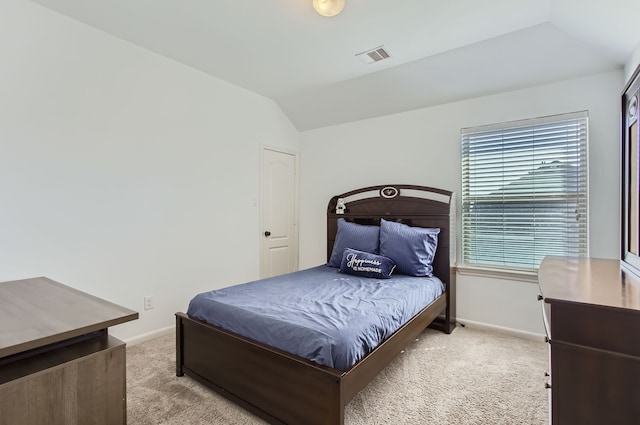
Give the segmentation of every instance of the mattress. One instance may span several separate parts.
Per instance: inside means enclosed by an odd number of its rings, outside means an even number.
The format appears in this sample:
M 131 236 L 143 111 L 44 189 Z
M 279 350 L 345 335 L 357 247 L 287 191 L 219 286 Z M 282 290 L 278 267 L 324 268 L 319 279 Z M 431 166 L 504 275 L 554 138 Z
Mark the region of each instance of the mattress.
M 345 371 L 375 348 L 410 319 L 440 296 L 444 290 L 444 284 L 436 277 L 415 277 L 398 274 L 389 279 L 366 278 L 340 273 L 337 269 L 323 265 L 314 268 L 198 294 L 191 300 L 187 313 L 191 317 L 212 324 L 254 340 L 283 350 L 323 365 Z

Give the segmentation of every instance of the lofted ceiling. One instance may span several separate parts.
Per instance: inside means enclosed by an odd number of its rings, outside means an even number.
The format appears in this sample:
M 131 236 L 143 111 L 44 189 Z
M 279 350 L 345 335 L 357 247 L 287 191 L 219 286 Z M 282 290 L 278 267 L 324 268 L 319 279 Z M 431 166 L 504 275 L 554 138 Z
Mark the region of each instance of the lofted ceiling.
M 640 17 L 640 0 L 451 0 L 447 2 L 428 0 L 347 0 L 343 13 L 330 19 L 315 13 L 310 0 L 33 0 L 37 3 L 118 37 L 274 100 L 301 131 L 423 107 L 621 68 L 629 59 L 640 40 L 637 21 Z M 382 45 L 390 51 L 391 59 L 367 65 L 354 55 Z

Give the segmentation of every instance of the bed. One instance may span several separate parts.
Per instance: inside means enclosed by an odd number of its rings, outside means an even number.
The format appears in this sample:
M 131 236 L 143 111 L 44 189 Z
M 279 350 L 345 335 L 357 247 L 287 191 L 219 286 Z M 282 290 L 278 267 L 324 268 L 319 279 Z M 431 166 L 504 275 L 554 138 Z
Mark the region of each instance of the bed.
M 294 353 L 253 335 L 253 338 L 217 325 L 211 324 L 197 314 L 176 313 L 176 372 L 178 376 L 188 375 L 272 424 L 344 425 L 344 406 L 428 326 L 450 334 L 455 326 L 455 269 L 453 265 L 454 237 L 450 231 L 455 223 L 453 193 L 445 190 L 413 185 L 387 185 L 367 187 L 331 197 L 327 209 L 327 259 L 329 263 L 336 261 L 332 256 L 339 228 L 347 223 L 360 227 L 381 226 L 407 226 L 413 230 L 439 229 L 435 254 L 432 261 L 432 273 L 439 281 L 442 288 L 426 306 L 421 308 L 408 319 L 403 318 L 402 323 L 368 352 L 355 356 L 345 363 L 324 361 L 329 355 L 310 358 L 303 353 Z M 303 271 L 291 278 L 306 279 L 307 274 L 328 273 L 324 265 L 310 271 Z M 262 319 L 244 325 L 250 329 Z M 232 310 L 222 316 L 235 317 Z M 313 346 L 310 351 L 319 352 Z

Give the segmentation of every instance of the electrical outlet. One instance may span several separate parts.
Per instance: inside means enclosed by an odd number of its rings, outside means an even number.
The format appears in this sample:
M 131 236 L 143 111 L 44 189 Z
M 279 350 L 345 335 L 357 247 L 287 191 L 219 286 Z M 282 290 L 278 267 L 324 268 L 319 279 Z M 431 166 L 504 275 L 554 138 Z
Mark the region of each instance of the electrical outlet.
M 149 310 L 154 308 L 154 297 L 152 296 L 145 296 L 144 299 L 144 308 L 145 310 Z

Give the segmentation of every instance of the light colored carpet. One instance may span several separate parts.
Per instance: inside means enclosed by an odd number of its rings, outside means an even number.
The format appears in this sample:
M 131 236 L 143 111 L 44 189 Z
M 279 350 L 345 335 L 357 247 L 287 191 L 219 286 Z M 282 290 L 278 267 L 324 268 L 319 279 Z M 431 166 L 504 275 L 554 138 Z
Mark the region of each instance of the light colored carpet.
M 491 424 L 548 424 L 548 393 L 544 386 L 544 373 L 548 368 L 548 352 L 546 343 L 480 330 L 457 327 L 451 335 L 428 329 L 348 404 L 345 414 L 346 425 Z M 175 377 L 175 336 L 173 334 L 127 348 L 128 425 L 185 425 L 202 424 L 257 425 L 266 423 L 188 377 Z

